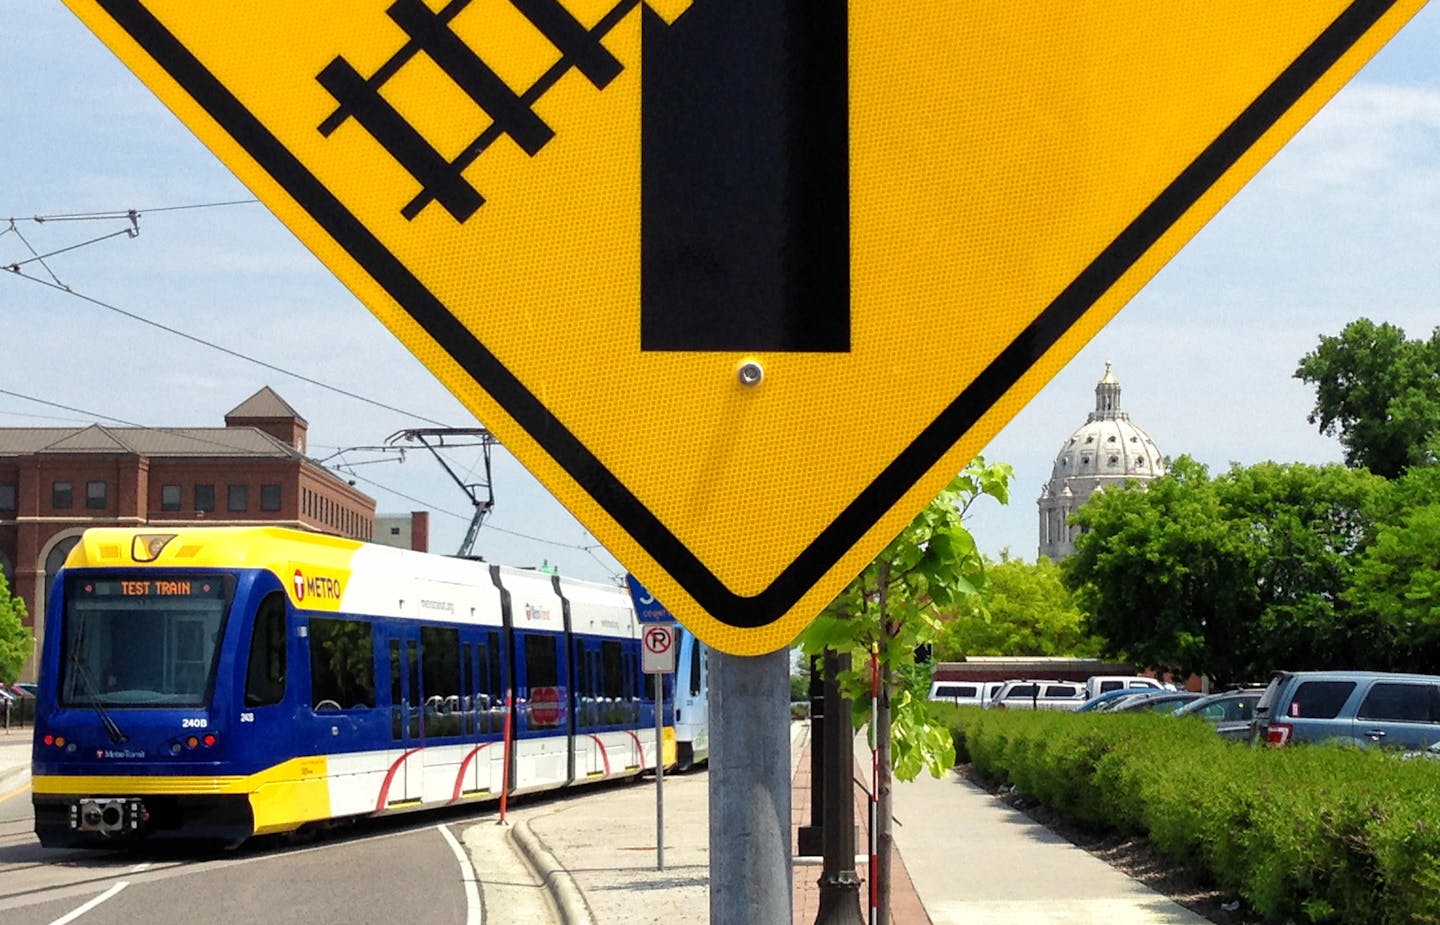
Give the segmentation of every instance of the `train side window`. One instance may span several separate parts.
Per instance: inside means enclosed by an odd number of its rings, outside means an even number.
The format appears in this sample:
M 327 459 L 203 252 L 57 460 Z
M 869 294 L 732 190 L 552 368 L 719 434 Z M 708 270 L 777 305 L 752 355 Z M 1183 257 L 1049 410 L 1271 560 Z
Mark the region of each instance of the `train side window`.
M 392 739 L 399 741 L 404 738 L 404 717 L 406 706 L 402 681 L 401 647 L 400 640 L 391 638 L 388 644 L 391 685 L 390 694 Z
M 479 700 L 478 695 L 479 683 L 473 658 L 473 645 L 467 641 L 461 648 L 461 676 L 468 675 L 468 684 L 462 679 L 462 692 L 461 705 L 464 727 L 463 731 L 466 735 L 475 733 L 475 713 Z
M 532 690 L 537 687 L 554 687 L 558 685 L 558 670 L 554 637 L 528 634 L 525 638 L 526 674 L 527 687 Z
M 277 704 L 283 699 L 286 685 L 286 637 L 285 627 L 286 615 L 284 594 L 274 591 L 261 602 L 255 617 L 248 657 L 244 702 L 246 706 L 261 706 Z
M 500 637 L 498 632 L 489 632 L 487 640 L 487 651 L 489 691 L 492 703 L 503 706 L 504 698 L 504 681 L 501 670 Z
M 368 623 L 356 620 L 311 617 L 309 632 L 311 653 L 312 705 L 317 712 L 336 710 L 372 708 L 376 705 L 375 694 L 372 626 Z
M 646 699 L 644 676 L 640 669 L 638 647 L 632 647 L 626 654 L 625 664 L 627 675 L 627 687 L 630 693 L 627 715 L 627 722 L 638 722 L 640 717 L 641 702 Z
M 426 695 L 425 708 L 425 736 L 452 736 L 461 734 L 460 698 L 461 692 L 459 633 L 457 629 L 428 626 L 422 626 L 420 630 L 423 677 L 422 685 Z
M 479 687 L 482 697 L 482 712 L 479 717 L 482 732 L 495 733 L 503 733 L 505 726 L 505 701 L 500 658 L 500 634 L 491 630 L 486 637 L 484 650 L 479 655 L 482 682 Z
M 698 696 L 701 691 L 701 645 L 697 639 L 692 639 L 690 650 L 689 692 L 693 696 Z
M 604 641 L 601 645 L 603 680 L 603 696 L 612 701 L 620 701 L 626 697 L 626 674 L 621 644 L 617 641 Z
M 581 640 L 575 640 L 575 650 L 570 657 L 570 662 L 575 668 L 575 676 L 569 686 L 575 693 L 576 724 L 582 726 L 594 725 L 590 716 L 590 704 L 595 698 L 590 692 L 590 679 L 589 666 L 585 660 L 585 643 Z
M 407 700 L 411 707 L 409 711 L 408 734 L 409 738 L 418 738 L 421 734 L 421 711 L 418 706 L 421 704 L 420 663 L 417 640 L 409 639 L 405 641 L 406 665 L 409 693 Z

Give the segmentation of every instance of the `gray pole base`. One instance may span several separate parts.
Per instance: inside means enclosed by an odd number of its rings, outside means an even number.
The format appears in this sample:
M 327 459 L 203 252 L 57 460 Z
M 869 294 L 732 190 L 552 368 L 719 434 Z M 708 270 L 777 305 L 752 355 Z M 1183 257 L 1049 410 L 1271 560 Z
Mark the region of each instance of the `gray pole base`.
M 863 925 L 866 921 L 860 902 L 860 889 L 863 881 L 852 871 L 843 871 L 833 876 L 823 875 L 818 881 L 820 888 L 819 906 L 814 925 Z
M 709 663 L 710 768 L 709 773 L 710 919 L 711 925 L 792 925 L 792 885 L 788 650 L 761 656 L 733 656 L 712 650 Z

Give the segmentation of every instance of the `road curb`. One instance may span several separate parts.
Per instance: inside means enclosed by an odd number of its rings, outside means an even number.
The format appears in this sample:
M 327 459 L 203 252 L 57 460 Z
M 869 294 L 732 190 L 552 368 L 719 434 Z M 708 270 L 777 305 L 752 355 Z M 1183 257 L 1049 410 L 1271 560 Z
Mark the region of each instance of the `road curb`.
M 520 850 L 521 854 L 551 895 L 564 925 L 596 925 L 590 909 L 573 877 L 559 862 L 534 832 L 528 820 L 521 820 L 510 828 L 510 835 Z

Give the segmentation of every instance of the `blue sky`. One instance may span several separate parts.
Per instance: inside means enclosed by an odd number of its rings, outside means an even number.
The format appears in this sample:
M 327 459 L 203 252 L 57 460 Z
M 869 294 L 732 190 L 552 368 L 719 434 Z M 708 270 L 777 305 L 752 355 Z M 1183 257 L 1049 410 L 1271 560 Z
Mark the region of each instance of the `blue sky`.
M 58 254 L 17 274 L 0 274 L 0 390 L 79 409 L 68 411 L 0 393 L 0 427 L 77 425 L 105 418 L 150 426 L 219 426 L 224 412 L 268 384 L 309 420 L 312 456 L 325 457 L 347 448 L 379 445 L 402 427 L 475 426 L 474 418 L 258 203 L 173 208 L 248 200 L 251 194 L 56 0 L 5 0 L 0 26 L 0 232 L 1 265 L 28 259 L 27 243 L 42 255 L 125 229 L 125 220 L 32 222 L 34 216 L 142 211 L 138 237 L 121 235 Z M 1399 324 L 1414 338 L 1440 325 L 1440 3 L 1426 8 L 991 443 L 984 455 L 1016 467 L 1010 505 L 978 504 L 969 523 L 984 550 L 1035 558 L 1037 496 L 1060 446 L 1093 407 L 1093 387 L 1109 360 L 1122 383 L 1122 405 L 1170 456 L 1187 453 L 1221 471 L 1231 462 L 1339 460 L 1339 446 L 1305 421 L 1314 394 L 1290 374 L 1321 333 L 1334 333 L 1360 315 Z M 493 561 L 525 565 L 549 561 L 568 573 L 602 579 L 622 569 L 503 449 L 495 453 L 496 508 L 475 549 Z M 402 463 L 357 450 L 338 455 L 383 512 L 432 509 L 434 550 L 454 551 L 470 516 L 460 490 L 427 454 L 411 450 Z M 331 386 L 325 388 L 184 339 L 164 326 Z M 477 452 L 449 457 L 467 481 L 479 478 Z

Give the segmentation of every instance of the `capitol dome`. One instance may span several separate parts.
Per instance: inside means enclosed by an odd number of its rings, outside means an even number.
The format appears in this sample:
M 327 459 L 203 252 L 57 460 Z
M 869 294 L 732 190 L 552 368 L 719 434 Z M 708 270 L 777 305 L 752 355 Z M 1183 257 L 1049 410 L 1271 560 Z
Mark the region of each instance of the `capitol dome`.
M 1098 490 L 1135 480 L 1148 481 L 1166 474 L 1167 461 L 1148 434 L 1131 420 L 1120 406 L 1120 385 L 1107 362 L 1104 375 L 1095 387 L 1096 408 L 1063 445 L 1055 460 L 1050 480 L 1044 485 L 1039 500 L 1039 554 L 1058 561 L 1073 552 L 1076 528 L 1068 523 L 1068 518 Z

